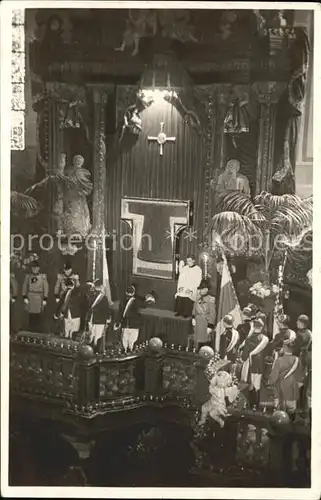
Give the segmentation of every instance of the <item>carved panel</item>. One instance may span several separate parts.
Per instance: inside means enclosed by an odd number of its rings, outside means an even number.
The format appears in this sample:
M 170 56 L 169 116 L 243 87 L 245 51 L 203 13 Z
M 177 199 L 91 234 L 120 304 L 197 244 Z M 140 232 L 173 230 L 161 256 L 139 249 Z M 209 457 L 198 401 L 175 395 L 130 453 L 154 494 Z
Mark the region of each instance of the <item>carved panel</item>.
M 163 387 L 166 392 L 171 392 L 175 393 L 179 392 L 192 394 L 195 389 L 196 385 L 196 374 L 197 370 L 192 361 L 187 359 L 177 359 L 169 358 L 164 361 L 163 370 Z
M 100 399 L 109 398 L 116 398 L 134 394 L 136 385 L 135 368 L 135 359 L 134 362 L 123 364 L 119 363 L 118 365 L 105 363 L 105 365 L 101 365 L 100 374 Z
M 20 350 L 12 353 L 10 364 L 11 368 L 11 386 L 13 391 L 30 395 L 36 395 L 44 397 L 49 397 L 61 399 L 72 399 L 76 396 L 78 375 L 75 362 L 72 358 L 67 358 L 61 357 L 41 351 Z
M 270 440 L 267 429 L 258 425 L 256 426 L 252 424 L 245 423 L 243 424 L 238 424 L 237 445 L 236 459 L 240 463 L 248 465 L 263 466 L 268 465 Z

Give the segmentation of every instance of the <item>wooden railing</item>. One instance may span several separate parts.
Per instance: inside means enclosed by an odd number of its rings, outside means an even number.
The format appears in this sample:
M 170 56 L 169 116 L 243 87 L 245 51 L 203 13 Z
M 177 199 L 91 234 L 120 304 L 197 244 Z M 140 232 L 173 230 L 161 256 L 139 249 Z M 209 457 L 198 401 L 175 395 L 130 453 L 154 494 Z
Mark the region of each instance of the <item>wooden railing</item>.
M 215 439 L 210 424 L 204 436 L 199 437 L 196 415 L 202 404 L 209 398 L 208 383 L 204 373 L 208 360 L 201 358 L 195 351 L 172 346 L 152 351 L 146 343 L 137 347 L 131 354 L 125 354 L 116 349 L 96 356 L 89 346 L 81 346 L 77 343 L 25 332 L 21 333 L 11 340 L 11 371 L 10 375 L 11 395 L 16 398 L 41 403 L 50 408 L 51 416 L 53 405 L 60 415 L 77 416 L 77 423 L 80 417 L 85 421 L 104 415 L 117 419 L 120 412 L 146 407 L 161 408 L 169 406 L 186 412 L 188 421 L 195 430 L 195 450 L 199 457 L 199 470 L 207 469 L 206 460 L 209 464 L 221 463 L 222 459 L 239 466 L 258 469 L 267 467 L 281 478 L 288 475 L 305 477 L 305 484 L 309 483 L 310 423 L 307 419 L 299 425 L 287 422 L 278 426 L 270 413 L 251 410 L 244 407 L 229 407 L 229 415 L 223 430 L 215 428 Z
M 78 413 L 93 414 L 97 409 L 106 411 L 120 407 L 124 408 L 129 404 L 148 401 L 159 402 L 167 400 L 188 400 L 190 405 L 197 406 L 208 398 L 208 383 L 203 372 L 207 362 L 194 352 L 196 351 L 173 346 L 162 348 L 156 352 L 150 350 L 147 342 L 138 346 L 132 353 L 126 354 L 117 348 L 101 354 L 94 354 L 89 346 L 70 341 L 27 332 L 20 332 L 11 342 L 10 363 L 11 367 L 10 380 L 12 393 L 31 398 L 50 400 Z

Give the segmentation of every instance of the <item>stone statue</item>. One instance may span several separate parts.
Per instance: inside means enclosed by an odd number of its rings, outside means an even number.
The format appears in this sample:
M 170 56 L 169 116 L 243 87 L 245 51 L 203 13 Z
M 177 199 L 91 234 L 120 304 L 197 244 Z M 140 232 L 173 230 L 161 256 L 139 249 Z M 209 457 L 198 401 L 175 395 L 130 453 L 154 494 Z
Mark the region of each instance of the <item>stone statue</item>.
M 211 186 L 219 193 L 226 191 L 239 191 L 244 194 L 250 196 L 250 187 L 249 182 L 246 176 L 239 174 L 240 167 L 240 163 L 237 159 L 232 159 L 227 162 L 226 168 L 223 173 L 219 175 L 218 181 L 216 186 Z
M 86 198 L 91 192 L 93 187 L 90 178 L 90 172 L 83 168 L 84 158 L 80 155 L 74 155 L 72 166 L 65 169 L 65 174 L 71 182 L 70 186 L 67 187 L 64 194 L 64 209 L 62 221 L 62 230 L 65 235 L 79 234 L 82 238 L 86 237 L 91 227 L 89 210 Z

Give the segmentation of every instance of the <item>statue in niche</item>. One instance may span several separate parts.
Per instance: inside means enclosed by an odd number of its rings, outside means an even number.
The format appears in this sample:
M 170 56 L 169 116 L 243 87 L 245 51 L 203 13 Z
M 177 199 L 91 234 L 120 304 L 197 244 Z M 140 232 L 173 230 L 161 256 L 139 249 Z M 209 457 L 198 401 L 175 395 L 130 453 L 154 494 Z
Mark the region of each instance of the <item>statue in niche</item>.
M 240 167 L 240 163 L 237 159 L 232 159 L 227 162 L 224 172 L 220 174 L 216 187 L 212 185 L 212 189 L 213 187 L 217 193 L 222 193 L 226 191 L 239 191 L 244 194 L 250 196 L 250 186 L 247 177 L 239 173 Z
M 75 155 L 73 159 L 72 166 L 68 167 L 65 172 L 66 177 L 71 181 L 71 186 L 66 189 L 64 195 L 64 208 L 62 220 L 62 232 L 67 235 L 76 234 L 86 237 L 91 227 L 89 210 L 86 198 L 91 192 L 93 187 L 92 183 L 90 180 L 90 172 L 83 167 L 84 163 L 84 158 L 80 155 Z

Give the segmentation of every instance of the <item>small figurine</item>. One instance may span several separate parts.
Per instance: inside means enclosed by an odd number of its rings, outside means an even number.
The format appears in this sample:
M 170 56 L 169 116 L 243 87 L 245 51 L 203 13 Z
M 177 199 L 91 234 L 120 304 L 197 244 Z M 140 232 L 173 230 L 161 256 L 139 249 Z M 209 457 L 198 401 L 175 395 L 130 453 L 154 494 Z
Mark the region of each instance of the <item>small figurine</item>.
M 69 279 L 73 280 L 76 287 L 79 287 L 80 285 L 79 275 L 73 272 L 71 264 L 68 262 L 66 262 L 63 269 L 63 272 L 58 274 L 54 290 L 55 298 L 58 303 L 60 299 L 66 290 L 66 280 Z
M 31 271 L 30 273 L 26 274 L 23 285 L 22 292 L 26 309 L 29 314 L 29 327 L 31 331 L 37 332 L 41 331 L 41 316 L 48 299 L 49 288 L 46 274 L 40 273 L 40 267 L 39 260 L 33 260 L 30 265 Z
M 218 371 L 212 378 L 210 382 L 209 390 L 211 397 L 207 402 L 202 405 L 201 412 L 201 417 L 198 425 L 204 425 L 209 415 L 214 420 L 222 427 L 223 427 L 227 416 L 226 399 L 231 403 L 237 398 L 239 391 L 235 385 L 232 385 L 232 378 L 230 374 L 225 371 Z

